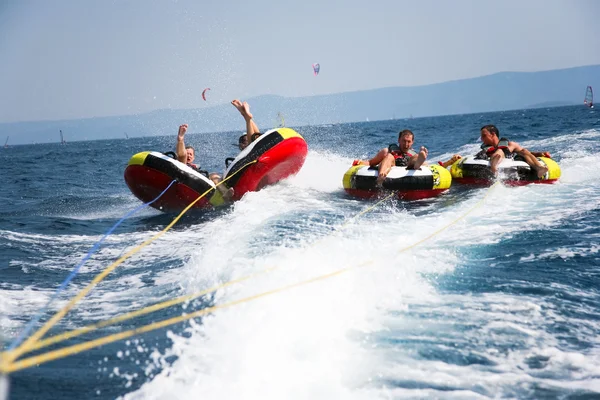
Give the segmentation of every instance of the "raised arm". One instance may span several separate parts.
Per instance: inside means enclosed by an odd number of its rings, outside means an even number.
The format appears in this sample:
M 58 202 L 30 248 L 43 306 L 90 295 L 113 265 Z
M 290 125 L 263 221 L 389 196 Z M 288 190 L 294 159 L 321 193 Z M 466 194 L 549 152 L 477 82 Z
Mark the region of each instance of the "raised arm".
M 253 115 L 250 112 L 250 108 L 248 102 L 243 102 L 243 104 L 240 100 L 236 99 L 230 103 L 236 107 L 245 120 L 246 125 L 247 144 L 251 143 L 254 134 L 260 134 L 260 131 L 253 119 Z
M 184 139 L 185 133 L 186 133 L 188 128 L 188 124 L 183 124 L 179 126 L 176 149 L 177 157 L 178 161 L 185 163 L 187 162 L 187 155 L 185 147 Z

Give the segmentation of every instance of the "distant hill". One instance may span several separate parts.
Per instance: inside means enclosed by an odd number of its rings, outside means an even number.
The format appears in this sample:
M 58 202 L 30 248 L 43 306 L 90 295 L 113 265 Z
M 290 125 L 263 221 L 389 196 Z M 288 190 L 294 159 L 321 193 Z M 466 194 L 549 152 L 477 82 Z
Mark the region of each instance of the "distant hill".
M 536 72 L 504 72 L 486 76 L 415 87 L 394 87 L 307 97 L 287 97 L 268 95 L 247 99 L 257 122 L 263 130 L 278 125 L 277 112 L 283 113 L 287 126 L 297 126 L 360 121 L 470 113 L 578 104 L 582 104 L 587 84 L 600 89 L 600 65 Z M 14 143 L 49 142 L 59 141 L 59 129 L 63 130 L 67 141 L 109 138 L 123 138 L 126 131 L 130 137 L 174 134 L 178 125 L 184 122 L 190 123 L 192 132 L 237 131 L 243 130 L 243 121 L 230 104 L 223 104 L 209 108 L 197 109 L 158 110 L 145 114 L 62 121 L 44 121 L 0 124 L 0 137 L 10 135 Z

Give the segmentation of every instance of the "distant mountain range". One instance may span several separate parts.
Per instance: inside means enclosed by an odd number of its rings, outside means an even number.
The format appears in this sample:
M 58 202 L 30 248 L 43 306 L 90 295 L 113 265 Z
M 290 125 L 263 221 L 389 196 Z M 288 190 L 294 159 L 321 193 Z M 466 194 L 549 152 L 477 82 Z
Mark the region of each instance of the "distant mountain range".
M 504 72 L 486 76 L 415 87 L 394 87 L 307 97 L 287 97 L 268 95 L 247 99 L 258 124 L 264 131 L 279 124 L 278 111 L 283 115 L 287 126 L 299 126 L 332 123 L 364 121 L 469 113 L 582 104 L 586 87 L 590 85 L 600 90 L 600 65 L 595 65 L 539 72 Z M 236 110 L 229 103 L 201 109 L 175 109 L 159 110 L 139 115 L 92 118 L 74 120 L 25 122 L 0 124 L 0 137 L 10 135 L 12 144 L 60 141 L 59 130 L 63 130 L 68 141 L 116 138 L 123 138 L 126 131 L 130 137 L 174 134 L 178 125 L 184 122 L 190 124 L 192 132 L 239 131 L 243 130 L 243 122 Z

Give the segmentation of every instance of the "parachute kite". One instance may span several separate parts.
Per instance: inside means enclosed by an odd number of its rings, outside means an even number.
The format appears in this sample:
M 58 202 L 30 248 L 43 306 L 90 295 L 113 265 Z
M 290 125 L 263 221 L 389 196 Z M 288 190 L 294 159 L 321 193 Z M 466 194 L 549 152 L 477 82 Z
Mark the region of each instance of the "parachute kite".
M 316 76 L 319 74 L 320 68 L 320 64 L 316 63 L 312 65 L 315 77 Z
M 205 97 L 206 92 L 210 90 L 210 88 L 205 88 L 202 93 L 202 97 L 205 102 L 206 100 L 206 95 Z
M 591 86 L 587 86 L 584 101 L 584 105 L 586 105 L 591 108 L 593 108 L 593 91 Z

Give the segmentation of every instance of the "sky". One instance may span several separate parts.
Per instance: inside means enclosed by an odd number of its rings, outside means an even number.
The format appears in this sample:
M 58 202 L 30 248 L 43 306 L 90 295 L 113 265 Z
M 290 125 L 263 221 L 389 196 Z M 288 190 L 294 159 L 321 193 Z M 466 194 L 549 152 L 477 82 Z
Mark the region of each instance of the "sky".
M 549 0 L 453 0 L 338 0 L 254 0 L 250 1 L 166 0 L 0 0 L 0 123 L 22 121 L 57 120 L 134 114 L 169 108 L 202 108 L 265 94 L 298 97 L 397 86 L 415 86 L 480 76 L 505 71 L 537 71 L 600 64 L 600 2 L 593 0 L 567 1 Z M 314 77 L 312 63 L 321 64 L 321 73 Z M 210 86 L 206 101 L 202 100 L 201 92 Z

